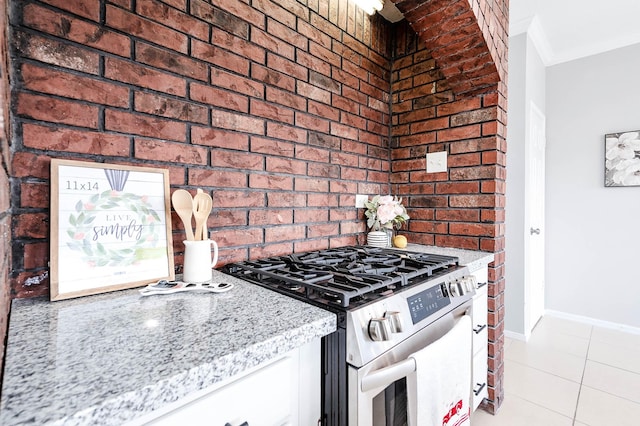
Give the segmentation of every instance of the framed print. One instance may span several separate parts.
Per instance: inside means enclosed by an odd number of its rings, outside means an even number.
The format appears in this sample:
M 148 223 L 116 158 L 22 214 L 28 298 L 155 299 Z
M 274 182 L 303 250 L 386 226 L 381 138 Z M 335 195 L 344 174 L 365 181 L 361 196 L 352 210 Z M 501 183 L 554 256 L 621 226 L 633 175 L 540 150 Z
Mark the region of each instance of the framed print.
M 162 279 L 174 280 L 173 249 L 172 244 L 168 170 L 56 159 L 51 160 L 51 226 L 50 239 L 51 301 L 141 286 Z
M 605 134 L 605 186 L 610 187 L 633 186 L 640 186 L 640 130 L 609 134 Z

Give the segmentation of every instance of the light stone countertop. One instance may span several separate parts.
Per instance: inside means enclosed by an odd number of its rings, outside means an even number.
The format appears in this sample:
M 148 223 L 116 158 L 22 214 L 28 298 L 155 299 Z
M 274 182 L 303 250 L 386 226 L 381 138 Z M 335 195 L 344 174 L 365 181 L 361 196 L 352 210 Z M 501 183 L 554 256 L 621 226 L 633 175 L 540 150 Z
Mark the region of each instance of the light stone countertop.
M 406 250 L 434 254 L 451 256 L 455 256 L 459 258 L 459 265 L 468 266 L 471 272 L 475 271 L 486 266 L 490 263 L 494 261 L 494 254 L 489 252 L 475 251 L 451 248 L 413 244 L 411 243 L 407 245 Z
M 117 425 L 159 409 L 193 392 L 201 390 L 330 333 L 336 330 L 335 314 L 250 283 L 214 271 L 214 279 L 234 283 L 234 288 L 225 293 L 178 293 L 167 295 L 141 296 L 138 289 L 127 290 L 55 302 L 42 298 L 14 300 L 10 319 L 0 411 L 0 425 Z

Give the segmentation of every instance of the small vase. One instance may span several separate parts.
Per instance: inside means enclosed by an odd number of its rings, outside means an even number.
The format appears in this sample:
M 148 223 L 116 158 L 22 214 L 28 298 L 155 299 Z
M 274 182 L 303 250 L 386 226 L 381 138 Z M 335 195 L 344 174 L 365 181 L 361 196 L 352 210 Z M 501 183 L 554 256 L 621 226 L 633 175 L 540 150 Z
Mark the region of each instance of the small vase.
M 384 230 L 382 231 L 372 231 L 367 234 L 367 244 L 371 246 L 383 248 L 387 248 L 391 247 L 391 243 L 390 234 Z

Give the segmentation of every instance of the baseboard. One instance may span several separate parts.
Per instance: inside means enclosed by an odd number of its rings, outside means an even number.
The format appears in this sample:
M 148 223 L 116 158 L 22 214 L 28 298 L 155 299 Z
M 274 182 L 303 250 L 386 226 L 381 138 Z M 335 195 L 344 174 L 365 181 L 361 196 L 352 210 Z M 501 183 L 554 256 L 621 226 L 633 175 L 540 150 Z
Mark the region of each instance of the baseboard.
M 565 319 L 586 324 L 633 334 L 640 335 L 640 328 L 631 326 L 592 318 L 558 311 L 546 309 L 544 314 L 546 315 L 558 318 Z M 507 336 L 507 332 L 505 330 L 505 336 Z
M 513 332 L 514 331 L 505 330 L 503 335 L 507 338 L 515 340 L 524 341 L 524 342 L 528 341 L 528 336 L 525 335 L 525 334 Z

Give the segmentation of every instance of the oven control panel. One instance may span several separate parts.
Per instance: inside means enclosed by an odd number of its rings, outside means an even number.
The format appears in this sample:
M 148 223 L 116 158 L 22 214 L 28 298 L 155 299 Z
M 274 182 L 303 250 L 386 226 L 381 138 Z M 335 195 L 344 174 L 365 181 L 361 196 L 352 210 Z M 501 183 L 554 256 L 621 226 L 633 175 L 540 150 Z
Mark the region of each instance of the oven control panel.
M 449 298 L 446 294 L 445 285 L 436 285 L 419 293 L 409 297 L 407 299 L 409 310 L 413 324 L 416 324 L 443 308 L 451 303 Z

